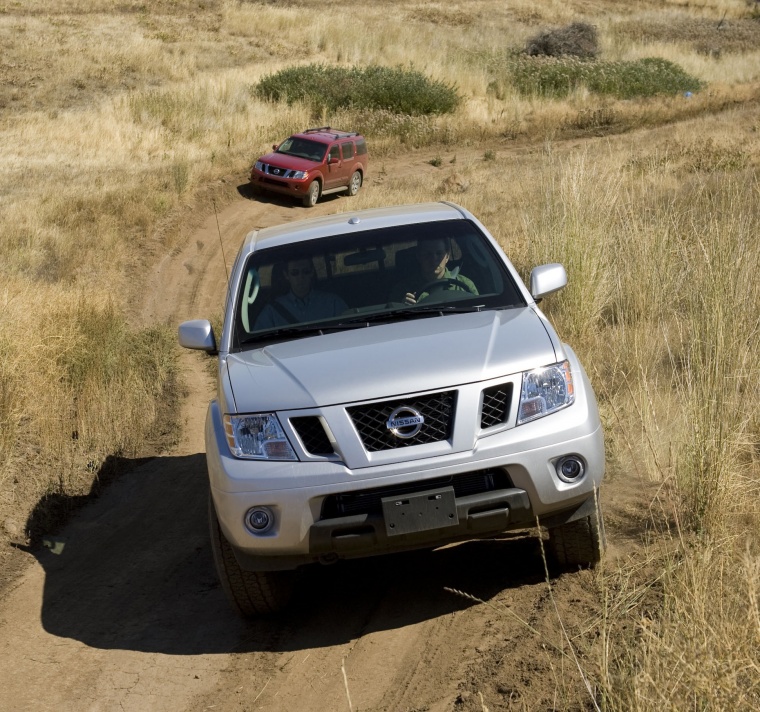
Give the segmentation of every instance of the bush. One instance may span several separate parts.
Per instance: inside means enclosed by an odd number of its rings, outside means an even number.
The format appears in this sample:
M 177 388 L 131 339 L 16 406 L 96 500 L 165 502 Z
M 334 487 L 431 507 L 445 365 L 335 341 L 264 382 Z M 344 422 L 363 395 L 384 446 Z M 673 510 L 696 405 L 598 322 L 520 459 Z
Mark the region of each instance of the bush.
M 422 115 L 449 113 L 455 110 L 461 101 L 456 88 L 438 81 L 432 80 L 415 70 L 377 66 L 344 68 L 313 64 L 304 66 L 288 68 L 264 77 L 254 89 L 255 95 L 266 100 L 293 102 L 302 101 L 310 104 L 317 110 L 325 109 L 331 111 L 351 107 L 390 111 L 397 114 Z
M 534 95 L 560 98 L 583 86 L 593 93 L 624 99 L 696 91 L 702 88 L 702 82 L 688 74 L 679 66 L 666 60 L 657 58 L 647 58 L 635 61 L 599 62 L 586 61 L 575 58 L 519 58 L 511 64 L 511 80 L 516 90 L 525 95 Z
M 556 57 L 571 56 L 583 58 L 594 58 L 599 54 L 597 30 L 594 26 L 587 23 L 576 22 L 564 27 L 542 32 L 530 39 L 526 44 L 525 53 L 531 56 L 543 56 Z
M 646 58 L 636 61 L 612 63 L 600 66 L 600 70 L 594 73 L 588 86 L 592 92 L 611 95 L 621 98 L 645 97 L 661 94 L 675 94 L 688 91 L 693 92 L 703 87 L 701 82 L 688 74 L 677 64 L 660 58 Z

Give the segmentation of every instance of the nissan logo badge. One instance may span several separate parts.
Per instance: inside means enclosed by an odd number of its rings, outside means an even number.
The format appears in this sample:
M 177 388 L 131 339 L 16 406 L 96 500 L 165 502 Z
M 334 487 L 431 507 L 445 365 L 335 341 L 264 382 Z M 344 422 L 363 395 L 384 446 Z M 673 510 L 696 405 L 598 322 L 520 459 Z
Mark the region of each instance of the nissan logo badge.
M 420 412 L 413 408 L 408 406 L 400 406 L 391 413 L 386 423 L 388 430 L 395 436 L 402 439 L 409 439 L 414 437 L 419 433 L 424 422 L 424 418 Z

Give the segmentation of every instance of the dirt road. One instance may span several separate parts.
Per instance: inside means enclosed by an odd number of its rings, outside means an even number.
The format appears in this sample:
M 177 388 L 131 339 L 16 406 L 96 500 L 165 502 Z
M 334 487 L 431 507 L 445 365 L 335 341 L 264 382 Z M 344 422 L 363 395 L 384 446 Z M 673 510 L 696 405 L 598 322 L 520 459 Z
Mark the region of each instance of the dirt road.
M 119 710 L 132 711 L 221 710 L 316 711 L 349 710 L 367 712 L 589 708 L 592 704 L 558 621 L 574 640 L 574 650 L 582 654 L 599 609 L 592 572 L 577 572 L 547 584 L 537 539 L 527 538 L 470 542 L 434 552 L 340 564 L 318 570 L 304 580 L 294 610 L 280 620 L 244 623 L 230 611 L 214 573 L 206 531 L 206 485 L 203 452 L 203 421 L 212 386 L 201 355 L 185 352 L 182 357 L 190 389 L 183 406 L 183 438 L 173 451 L 144 463 L 112 485 L 102 497 L 85 507 L 47 548 L 26 554 L 30 565 L 0 602 L 0 710 Z M 220 313 L 226 277 L 220 241 L 229 263 L 247 230 L 335 211 L 335 202 L 326 201 L 310 212 L 284 201 L 260 202 L 236 193 L 227 207 L 209 215 L 180 247 L 153 267 L 136 314 L 145 323 L 172 322 Z M 611 548 L 620 547 L 623 491 L 609 515 Z

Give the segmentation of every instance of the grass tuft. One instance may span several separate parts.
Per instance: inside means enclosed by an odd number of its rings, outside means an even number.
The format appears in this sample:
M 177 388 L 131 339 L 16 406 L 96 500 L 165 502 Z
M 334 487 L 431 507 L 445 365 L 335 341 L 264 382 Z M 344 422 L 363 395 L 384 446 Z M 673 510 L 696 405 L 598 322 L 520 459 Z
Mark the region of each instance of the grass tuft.
M 645 712 L 666 709 L 728 710 L 757 709 L 760 705 L 760 673 L 757 662 L 760 645 L 760 621 L 757 592 L 760 587 L 760 568 L 756 552 L 743 540 L 696 541 L 683 538 L 670 547 L 650 546 L 624 566 L 609 572 L 603 583 L 606 597 L 605 615 L 598 628 L 602 631 L 604 656 L 600 663 L 599 687 L 604 710 Z

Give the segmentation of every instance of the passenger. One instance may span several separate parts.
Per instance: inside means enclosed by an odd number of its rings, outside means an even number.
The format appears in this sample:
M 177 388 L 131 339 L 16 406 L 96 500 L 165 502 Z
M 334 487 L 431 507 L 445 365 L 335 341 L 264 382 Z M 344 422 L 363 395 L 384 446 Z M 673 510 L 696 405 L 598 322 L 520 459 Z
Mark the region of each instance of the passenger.
M 430 238 L 419 241 L 415 253 L 417 265 L 417 269 L 404 279 L 395 285 L 390 294 L 390 300 L 413 305 L 427 297 L 432 292 L 440 290 L 454 290 L 467 292 L 473 295 L 478 295 L 478 290 L 472 281 L 455 270 L 449 270 L 447 266 L 451 256 L 451 249 L 449 240 L 445 238 Z
M 347 304 L 337 295 L 312 289 L 315 271 L 312 261 L 307 258 L 288 262 L 282 273 L 289 286 L 288 293 L 278 297 L 264 308 L 254 324 L 255 331 L 284 326 L 312 322 L 340 315 L 348 309 Z

